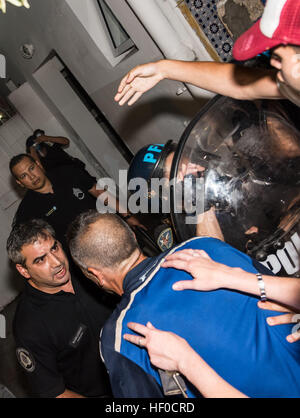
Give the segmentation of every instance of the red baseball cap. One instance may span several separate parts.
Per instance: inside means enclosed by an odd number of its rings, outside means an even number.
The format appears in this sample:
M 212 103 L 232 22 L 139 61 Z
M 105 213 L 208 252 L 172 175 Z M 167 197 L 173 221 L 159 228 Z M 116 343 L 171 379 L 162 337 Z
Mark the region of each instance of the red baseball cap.
M 287 44 L 300 45 L 300 0 L 267 0 L 267 2 L 262 17 L 247 31 L 236 40 L 233 50 L 233 55 L 236 60 L 244 61 L 274 47 L 282 44 L 287 45 Z

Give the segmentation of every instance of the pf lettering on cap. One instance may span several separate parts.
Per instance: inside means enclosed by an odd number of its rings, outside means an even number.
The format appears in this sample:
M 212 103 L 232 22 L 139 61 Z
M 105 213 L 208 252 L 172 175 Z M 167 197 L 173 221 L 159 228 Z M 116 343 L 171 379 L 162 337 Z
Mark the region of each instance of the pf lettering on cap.
M 160 147 L 159 149 L 158 146 L 154 145 L 151 145 L 147 150 L 147 151 L 151 151 L 160 153 L 161 151 Z M 160 146 L 162 146 L 161 144 Z
M 154 163 L 158 162 L 157 161 L 157 160 L 154 155 L 155 154 L 148 152 L 150 153 L 146 153 L 144 157 L 143 162 Z M 148 147 L 147 151 L 158 152 L 156 153 L 161 153 L 162 150 L 158 147 L 160 146 L 158 145 L 152 145 Z M 163 146 L 164 145 L 159 145 L 161 146 Z
M 156 163 L 157 159 L 153 156 L 155 155 L 151 153 L 146 153 L 144 157 L 143 162 L 154 163 Z

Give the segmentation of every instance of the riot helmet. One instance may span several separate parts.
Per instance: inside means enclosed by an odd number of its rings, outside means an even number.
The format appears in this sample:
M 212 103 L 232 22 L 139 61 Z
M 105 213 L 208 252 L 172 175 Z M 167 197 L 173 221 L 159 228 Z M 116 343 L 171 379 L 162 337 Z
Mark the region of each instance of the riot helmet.
M 171 167 L 171 163 L 167 174 L 165 170 L 169 155 L 174 154 L 177 145 L 172 139 L 163 144 L 150 144 L 140 149 L 134 157 L 131 162 L 128 170 L 127 179 L 129 195 L 138 190 L 139 186 L 134 185 L 131 189 L 131 184 L 140 179 L 144 180 L 146 187 L 140 198 L 145 200 L 146 206 L 144 212 L 142 208 L 138 214 L 142 219 L 142 222 L 147 226 L 150 233 L 160 251 L 165 251 L 171 248 L 174 244 L 174 235 L 170 219 L 170 212 L 163 213 L 162 209 L 163 205 L 163 195 L 153 187 L 153 179 L 161 180 L 168 174 Z M 130 196 L 129 199 L 129 208 L 131 211 L 130 204 Z M 155 205 L 156 209 L 153 209 Z
M 169 140 L 164 144 L 150 144 L 141 148 L 136 154 L 133 158 L 129 166 L 127 180 L 128 178 L 128 183 L 134 178 L 141 178 L 145 179 L 150 184 L 151 179 L 156 177 L 160 179 L 163 175 L 163 168 L 165 160 L 169 153 L 176 149 L 176 144 L 173 140 Z
M 187 161 L 205 167 L 202 186 L 198 190 L 192 182 L 190 187 L 199 192 L 194 200 L 202 203 L 203 213 L 213 208 L 226 242 L 264 263 L 277 274 L 297 274 L 299 270 L 300 233 L 299 228 L 300 174 L 300 132 L 295 120 L 299 120 L 299 108 L 287 108 L 284 101 L 259 100 L 254 102 L 243 101 L 217 96 L 206 105 L 188 126 L 180 139 L 173 161 L 171 173 L 172 178 L 178 177 Z M 196 235 L 199 224 L 191 223 L 184 212 L 177 214 L 175 210 L 177 201 L 176 188 L 178 183 L 174 182 L 174 189 L 171 195 L 171 218 L 179 243 Z M 275 267 L 277 258 L 281 265 Z M 286 268 L 289 260 L 291 268 Z M 281 262 L 285 257 L 286 263 Z M 198 213 L 200 219 L 202 214 Z
M 147 184 L 147 187 L 144 198 L 148 199 L 150 206 L 151 198 L 157 198 L 156 190 L 155 192 L 152 187 L 152 179 L 163 179 L 165 172 L 165 166 L 166 160 L 171 153 L 174 153 L 177 145 L 173 140 L 169 140 L 164 144 L 150 144 L 140 149 L 131 161 L 128 171 L 127 177 L 127 181 L 130 191 L 130 182 L 135 179 L 141 179 L 145 180 Z

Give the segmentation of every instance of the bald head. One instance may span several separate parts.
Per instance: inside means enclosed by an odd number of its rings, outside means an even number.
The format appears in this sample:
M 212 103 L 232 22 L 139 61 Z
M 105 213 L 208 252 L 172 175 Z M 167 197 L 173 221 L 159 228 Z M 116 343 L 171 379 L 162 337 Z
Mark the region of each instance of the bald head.
M 130 228 L 118 215 L 112 214 L 99 214 L 97 211 L 91 210 L 78 216 L 72 223 L 69 228 L 67 237 L 71 253 L 74 260 L 82 269 L 86 270 L 90 267 L 116 269 L 124 261 L 128 259 L 137 250 L 139 250 L 134 234 Z

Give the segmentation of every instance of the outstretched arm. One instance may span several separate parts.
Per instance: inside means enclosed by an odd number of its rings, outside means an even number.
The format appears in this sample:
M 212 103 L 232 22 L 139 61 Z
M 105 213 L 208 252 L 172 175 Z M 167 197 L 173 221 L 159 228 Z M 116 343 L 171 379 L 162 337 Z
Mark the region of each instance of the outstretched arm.
M 170 267 L 186 271 L 191 274 L 194 280 L 187 280 L 174 283 L 173 288 L 175 290 L 194 289 L 192 290 L 208 291 L 223 288 L 235 290 L 260 296 L 260 292 L 256 275 L 247 272 L 239 268 L 232 268 L 220 263 L 213 261 L 203 250 L 181 250 L 167 257 L 162 267 Z M 287 336 L 287 341 L 293 343 L 300 340 L 300 325 L 299 323 L 300 315 L 296 313 L 300 311 L 300 279 L 297 278 L 269 276 L 263 275 L 267 297 L 271 300 L 277 302 L 277 304 L 268 302 L 259 302 L 258 306 L 262 309 L 272 310 L 286 313 L 285 315 L 275 316 L 266 319 L 269 325 L 276 325 L 294 323 L 296 324 L 291 334 Z M 278 303 L 285 306 L 279 306 Z
M 189 272 L 194 279 L 190 281 L 181 281 L 174 284 L 172 289 L 176 290 L 191 289 L 204 291 L 222 288 L 237 290 L 255 295 L 260 297 L 260 291 L 257 282 L 257 278 L 255 274 L 249 273 L 239 268 L 232 268 L 212 260 L 204 250 L 193 250 L 187 249 L 175 253 L 167 257 L 162 267 L 171 267 Z M 264 275 L 263 277 L 268 298 L 274 301 L 291 307 L 296 310 L 300 310 L 300 280 L 296 278 L 269 276 Z
M 157 330 L 149 321 L 146 326 L 136 323 L 128 323 L 127 326 L 141 336 L 125 334 L 124 339 L 141 347 L 145 347 L 148 351 L 150 360 L 154 366 L 164 370 L 177 371 L 186 376 L 189 381 L 195 386 L 204 397 L 211 398 L 240 398 L 246 396 L 233 387 L 218 375 L 191 347 L 184 339 L 173 333 Z
M 138 66 L 131 70 L 122 80 L 119 86 L 115 99 L 121 106 L 127 102 L 130 105 L 134 104 L 142 95 L 164 79 L 176 80 L 181 82 L 188 83 L 212 92 L 237 99 L 244 100 L 250 100 L 268 98 L 281 98 L 276 82 L 276 70 L 250 68 L 234 64 L 211 62 L 196 62 L 169 60 L 163 60 Z

